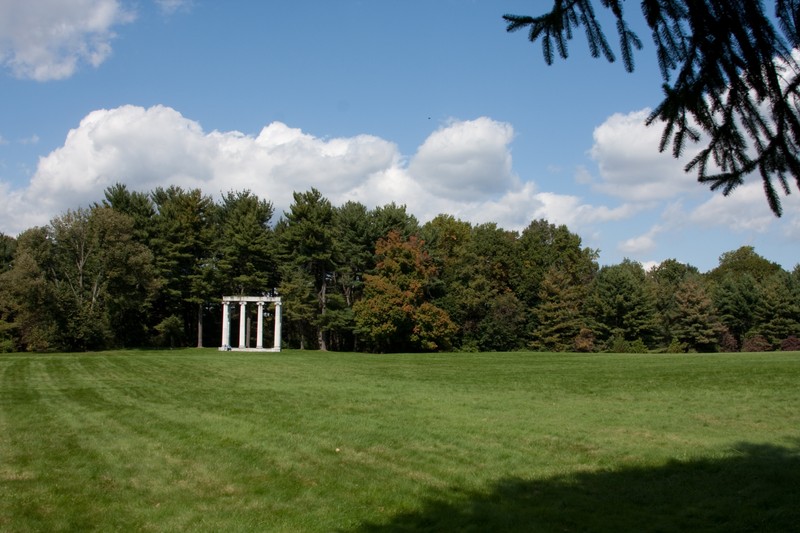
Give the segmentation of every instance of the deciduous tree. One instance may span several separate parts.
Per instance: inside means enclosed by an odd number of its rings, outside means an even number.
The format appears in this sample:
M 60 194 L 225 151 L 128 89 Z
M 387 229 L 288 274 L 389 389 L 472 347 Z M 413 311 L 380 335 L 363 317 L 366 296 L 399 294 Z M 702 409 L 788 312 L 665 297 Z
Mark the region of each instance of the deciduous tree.
M 48 277 L 53 268 L 53 247 L 46 228 L 42 227 L 34 227 L 19 234 L 11 268 L 0 274 L 0 310 L 6 341 L 4 345 L 7 349 L 31 351 L 45 351 L 59 348 L 56 334 L 55 315 L 57 311 L 53 284 L 49 282 Z
M 564 225 L 555 225 L 541 219 L 531 222 L 521 234 L 517 243 L 517 262 L 512 281 L 512 287 L 516 295 L 532 309 L 540 303 L 540 286 L 548 270 L 554 267 L 568 271 L 574 280 L 590 281 L 597 269 L 596 260 L 598 252 L 582 246 L 581 238 L 572 232 Z
M 370 347 L 377 351 L 423 350 L 427 351 L 448 348 L 456 329 L 446 312 L 428 301 L 426 290 L 436 275 L 436 269 L 425 249 L 423 242 L 413 235 L 406 240 L 397 231 L 391 231 L 386 238 L 379 240 L 376 250 L 378 261 L 374 274 L 365 276 L 365 297 L 354 305 L 355 318 L 358 330 Z
M 10 269 L 16 246 L 16 239 L 0 232 L 0 273 Z

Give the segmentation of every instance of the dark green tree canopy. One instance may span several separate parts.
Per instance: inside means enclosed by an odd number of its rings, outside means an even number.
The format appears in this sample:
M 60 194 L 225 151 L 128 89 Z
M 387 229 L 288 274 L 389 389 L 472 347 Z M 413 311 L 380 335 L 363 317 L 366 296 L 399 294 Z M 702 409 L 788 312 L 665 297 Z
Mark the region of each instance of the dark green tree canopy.
M 800 68 L 795 50 L 800 44 L 800 0 L 774 0 L 774 18 L 768 14 L 761 0 L 642 0 L 641 8 L 651 32 L 663 78 L 664 99 L 649 116 L 647 123 L 664 122 L 660 150 L 671 144 L 674 157 L 681 156 L 688 142 L 701 142 L 705 145 L 686 167 L 686 171 L 696 171 L 699 181 L 727 195 L 753 173 L 760 174 L 770 208 L 777 216 L 781 214 L 780 192 L 789 195 L 791 178 L 800 189 Z M 595 12 L 597 4 L 613 13 L 625 68 L 631 72 L 634 67 L 633 50 L 642 48 L 642 42 L 631 29 L 623 10 L 624 0 L 554 0 L 551 11 L 539 16 L 504 15 L 508 32 L 528 28 L 530 42 L 541 40 L 546 63 L 553 63 L 555 49 L 562 58 L 568 57 L 568 42 L 579 28 L 583 28 L 593 57 L 602 56 L 613 63 L 615 56 Z

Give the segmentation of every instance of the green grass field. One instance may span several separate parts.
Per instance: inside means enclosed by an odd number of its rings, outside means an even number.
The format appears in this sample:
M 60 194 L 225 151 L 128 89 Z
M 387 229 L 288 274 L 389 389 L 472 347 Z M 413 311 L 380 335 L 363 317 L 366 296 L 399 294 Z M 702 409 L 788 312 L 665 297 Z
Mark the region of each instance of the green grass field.
M 800 525 L 800 354 L 645 355 L 485 354 L 377 355 L 287 351 L 277 354 L 249 354 L 200 350 L 0 356 L 0 531 L 308 531 L 333 532 L 473 531 L 791 531 Z

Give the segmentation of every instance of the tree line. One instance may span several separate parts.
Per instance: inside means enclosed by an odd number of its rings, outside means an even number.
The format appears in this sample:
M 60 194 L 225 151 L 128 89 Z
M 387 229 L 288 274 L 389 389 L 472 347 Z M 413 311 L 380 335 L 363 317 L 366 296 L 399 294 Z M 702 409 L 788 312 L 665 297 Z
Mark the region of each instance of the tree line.
M 335 207 L 315 189 L 294 193 L 292 206 L 275 222 L 273 204 L 245 190 L 226 193 L 216 202 L 198 189 L 188 190 L 173 186 L 142 193 L 118 184 L 106 189 L 103 202 L 57 215 L 47 226 L 28 229 L 15 238 L 0 234 L 0 351 L 78 351 L 125 347 L 220 345 L 221 295 L 280 295 L 283 301 L 284 346 L 322 350 L 386 352 L 539 350 L 543 351 L 684 352 L 800 350 L 800 264 L 789 272 L 746 246 L 722 255 L 716 268 L 706 273 L 672 258 L 647 271 L 640 264 L 627 259 L 616 265 L 598 266 L 598 251 L 588 248 L 566 226 L 535 219 L 521 232 L 505 230 L 494 223 L 472 224 L 443 213 L 423 225 L 404 207 L 392 203 L 372 209 L 353 201 Z

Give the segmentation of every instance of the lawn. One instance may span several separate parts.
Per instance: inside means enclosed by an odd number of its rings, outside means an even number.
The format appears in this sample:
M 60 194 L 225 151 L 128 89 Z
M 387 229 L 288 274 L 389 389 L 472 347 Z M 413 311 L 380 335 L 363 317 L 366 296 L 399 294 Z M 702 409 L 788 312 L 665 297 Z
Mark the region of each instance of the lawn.
M 692 355 L 588 355 L 528 353 L 405 355 L 374 355 L 289 351 L 259 354 L 199 350 L 0 356 L 0 531 L 318 531 L 322 532 L 477 531 L 789 531 L 800 523 L 800 353 Z

